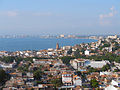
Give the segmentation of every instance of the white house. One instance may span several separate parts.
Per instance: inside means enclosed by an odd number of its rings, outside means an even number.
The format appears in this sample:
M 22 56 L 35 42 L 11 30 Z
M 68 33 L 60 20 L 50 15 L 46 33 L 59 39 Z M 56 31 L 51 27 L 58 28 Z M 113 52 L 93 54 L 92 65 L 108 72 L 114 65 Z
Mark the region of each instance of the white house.
M 80 77 L 76 75 L 74 76 L 73 77 L 73 84 L 76 86 L 82 86 L 82 81 L 81 77 Z
M 51 60 L 46 59 L 42 59 L 38 60 L 37 59 L 33 59 L 34 64 L 51 64 L 52 63 Z
M 85 55 L 90 55 L 89 51 L 87 49 L 85 52 Z
M 72 73 L 70 72 L 63 72 L 62 75 L 62 82 L 64 85 L 65 86 L 71 86 L 73 84 L 72 79 Z
M 84 67 L 85 65 L 85 60 L 83 59 L 73 59 L 75 60 L 71 60 L 70 63 L 73 68 L 79 70 L 81 68 L 79 67 Z
M 120 86 L 120 80 L 112 80 L 111 85 L 118 86 Z
M 3 68 L 13 68 L 17 63 L 15 61 L 15 59 L 13 63 L 6 64 L 8 63 L 0 62 L 0 67 Z
M 113 39 L 117 39 L 118 36 L 116 35 L 112 36 L 108 36 L 107 38 Z
M 120 90 L 118 88 L 112 85 L 110 85 L 106 87 L 105 90 Z
M 110 62 L 108 61 L 90 61 L 90 64 L 89 65 L 94 68 L 101 68 L 108 63 Z
M 108 86 L 104 89 L 107 90 L 120 90 L 119 87 L 120 89 L 120 80 L 112 80 L 111 83 L 112 84 Z

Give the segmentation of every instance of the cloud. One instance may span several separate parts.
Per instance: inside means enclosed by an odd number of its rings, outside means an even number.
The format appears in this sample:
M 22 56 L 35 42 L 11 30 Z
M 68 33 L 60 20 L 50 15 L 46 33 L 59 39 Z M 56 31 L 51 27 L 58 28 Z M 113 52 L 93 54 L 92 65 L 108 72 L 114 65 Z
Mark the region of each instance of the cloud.
M 17 12 L 13 11 L 8 11 L 7 14 L 7 16 L 17 16 L 19 14 Z
M 3 11 L 5 12 L 0 12 L 0 16 L 5 16 L 14 17 L 18 15 L 18 12 L 16 11 Z
M 102 19 L 115 16 L 117 13 L 117 12 L 114 7 L 113 5 L 110 9 L 112 11 L 107 14 L 100 14 L 99 18 L 100 16 L 100 19 Z
M 113 17 L 117 14 L 117 11 L 116 11 L 114 6 L 113 5 L 110 9 L 110 12 L 106 14 L 100 14 L 99 17 L 101 26 L 102 25 L 106 25 L 111 24 L 112 21 L 111 20 L 107 20 Z

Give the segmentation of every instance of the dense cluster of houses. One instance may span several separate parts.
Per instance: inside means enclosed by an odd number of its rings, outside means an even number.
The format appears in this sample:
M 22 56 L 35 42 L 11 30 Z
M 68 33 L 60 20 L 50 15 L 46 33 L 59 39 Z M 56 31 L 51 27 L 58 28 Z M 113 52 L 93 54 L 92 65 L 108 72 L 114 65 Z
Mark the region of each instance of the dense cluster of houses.
M 66 56 L 73 57 L 76 55 L 76 51 L 79 50 L 79 55 L 88 57 L 91 56 L 104 55 L 106 51 L 112 53 L 116 55 L 120 55 L 120 48 L 114 49 L 117 41 L 117 45 L 120 46 L 120 38 L 118 38 L 116 34 L 115 36 L 109 36 L 105 38 L 100 37 L 98 41 L 97 42 L 87 43 L 83 43 L 79 45 L 71 46 L 67 46 L 59 47 L 59 44 L 56 45 L 56 49 L 50 48 L 48 50 L 32 51 L 26 50 L 28 51 L 20 51 L 12 52 L 4 51 L 0 51 L 0 57 L 6 56 L 15 56 L 24 58 L 31 57 L 43 57 L 48 59 L 37 59 L 33 58 L 32 62 L 23 60 L 18 63 L 16 63 L 15 59 L 13 63 L 7 63 L 0 61 L 0 68 L 3 68 L 6 72 L 10 74 L 11 78 L 5 84 L 3 88 L 3 90 L 10 90 L 8 89 L 17 90 L 24 90 L 29 89 L 29 90 L 33 89 L 36 90 L 41 89 L 50 90 L 54 90 L 55 88 L 60 89 L 70 89 L 77 90 L 88 89 L 88 90 L 93 88 L 91 84 L 91 80 L 95 79 L 98 83 L 98 86 L 94 88 L 99 88 L 102 90 L 119 90 L 120 88 L 120 71 L 119 73 L 120 66 L 118 62 L 111 62 L 115 65 L 110 66 L 107 70 L 103 71 L 100 71 L 103 67 L 107 65 L 111 65 L 111 63 L 109 60 L 97 60 L 97 61 L 93 59 L 92 60 L 83 58 L 79 58 L 71 59 L 68 65 L 64 64 L 62 59 L 60 58 Z M 34 71 L 40 68 L 41 73 L 40 76 L 40 80 L 36 80 L 36 78 L 34 74 Z M 57 80 L 58 78 L 61 82 L 60 86 L 58 85 L 57 87 L 57 83 L 53 83 L 52 84 L 53 80 Z M 100 70 L 97 72 L 93 72 L 89 73 L 89 68 L 93 68 L 96 70 Z M 114 70 L 118 70 L 117 72 Z M 80 74 L 77 73 L 80 72 Z

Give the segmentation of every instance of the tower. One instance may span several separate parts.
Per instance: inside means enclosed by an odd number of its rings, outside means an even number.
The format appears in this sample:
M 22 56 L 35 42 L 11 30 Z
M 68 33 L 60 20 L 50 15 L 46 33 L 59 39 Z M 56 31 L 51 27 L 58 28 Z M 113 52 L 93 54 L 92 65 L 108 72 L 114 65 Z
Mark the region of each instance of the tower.
M 59 44 L 57 42 L 56 47 L 57 51 L 59 48 Z

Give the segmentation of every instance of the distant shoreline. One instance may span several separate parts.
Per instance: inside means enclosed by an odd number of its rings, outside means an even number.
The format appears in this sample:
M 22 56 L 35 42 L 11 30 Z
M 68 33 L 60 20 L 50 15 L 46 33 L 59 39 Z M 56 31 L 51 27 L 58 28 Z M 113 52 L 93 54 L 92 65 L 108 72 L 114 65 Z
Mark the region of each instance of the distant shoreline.
M 75 38 L 49 38 L 45 37 L 47 38 L 37 37 L 18 37 L 14 38 L 10 37 L 11 38 L 0 38 L 1 39 L 22 39 L 29 38 L 33 38 L 46 39 L 90 39 L 92 38 L 87 37 L 83 37 Z M 94 40 L 98 40 L 99 39 L 94 39 L 93 37 Z
M 60 39 L 54 38 L 23 38 L 25 39 L 21 38 L 11 38 L 13 39 L 7 38 L 6 39 L 4 38 L 5 39 L 0 38 L 0 42 L 3 42 L 1 43 L 0 44 L 0 51 L 8 51 L 12 52 L 17 51 L 34 50 L 43 50 L 51 48 L 55 49 L 54 48 L 56 47 L 56 43 L 59 43 L 60 47 L 67 46 L 73 46 L 77 44 L 86 43 L 96 42 L 98 40 L 92 39 L 85 39 L 87 38 L 83 39 L 77 38 L 78 39 L 72 38 L 64 38 L 66 39 L 62 38 L 58 38 Z

